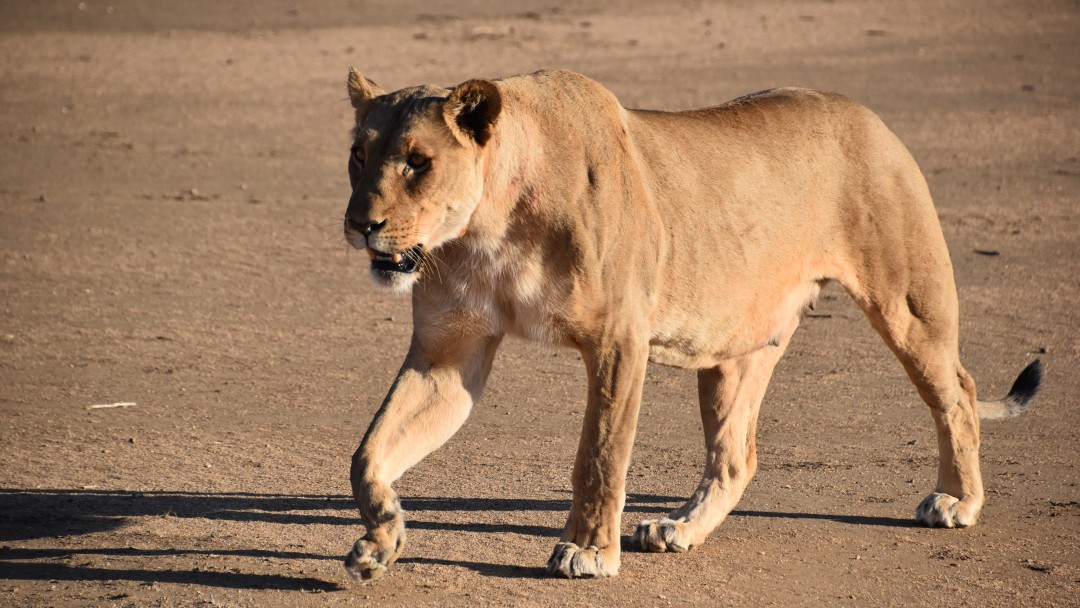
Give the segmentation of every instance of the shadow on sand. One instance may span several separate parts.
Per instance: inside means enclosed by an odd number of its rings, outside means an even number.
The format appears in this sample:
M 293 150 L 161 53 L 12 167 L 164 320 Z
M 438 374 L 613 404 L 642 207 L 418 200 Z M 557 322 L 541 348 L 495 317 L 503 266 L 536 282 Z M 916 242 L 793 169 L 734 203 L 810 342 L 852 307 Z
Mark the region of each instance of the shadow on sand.
M 352 497 L 337 495 L 300 495 L 150 491 L 0 488 L 0 542 L 27 541 L 112 531 L 122 527 L 130 518 L 154 516 L 279 524 L 325 524 L 351 527 L 345 537 L 360 531 Z M 292 551 L 223 548 L 187 549 L 86 548 L 70 549 L 14 547 L 6 545 L 0 548 L 0 578 L 11 580 L 69 580 L 92 581 L 117 580 L 205 585 L 226 588 L 328 591 L 343 589 L 338 583 L 288 575 L 186 570 L 116 569 L 60 563 L 64 558 L 93 555 L 122 557 L 231 556 L 288 560 L 340 560 L 342 556 Z M 517 534 L 555 539 L 562 532 L 559 528 L 539 525 L 447 522 L 423 515 L 441 512 L 474 512 L 569 511 L 570 499 L 528 499 L 418 497 L 402 499 L 410 529 Z M 884 517 L 735 510 L 731 517 L 760 517 L 786 519 L 819 519 L 853 525 L 911 527 L 912 521 Z M 534 578 L 543 576 L 543 569 L 504 564 L 462 562 L 426 557 L 405 557 L 401 563 L 452 565 L 466 567 L 482 575 L 503 578 Z M 627 496 L 626 511 L 664 514 L 682 502 L 678 497 L 632 494 Z

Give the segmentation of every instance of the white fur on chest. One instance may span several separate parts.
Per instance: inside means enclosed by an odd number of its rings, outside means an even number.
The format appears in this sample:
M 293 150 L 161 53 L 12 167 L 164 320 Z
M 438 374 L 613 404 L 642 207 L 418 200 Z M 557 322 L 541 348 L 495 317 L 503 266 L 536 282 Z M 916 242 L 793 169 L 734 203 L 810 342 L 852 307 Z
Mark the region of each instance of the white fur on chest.
M 481 314 L 498 331 L 543 343 L 563 344 L 567 341 L 557 321 L 561 316 L 563 298 L 566 294 L 564 281 L 553 280 L 538 257 L 526 256 L 504 262 L 478 254 L 451 279 L 452 291 L 460 306 Z

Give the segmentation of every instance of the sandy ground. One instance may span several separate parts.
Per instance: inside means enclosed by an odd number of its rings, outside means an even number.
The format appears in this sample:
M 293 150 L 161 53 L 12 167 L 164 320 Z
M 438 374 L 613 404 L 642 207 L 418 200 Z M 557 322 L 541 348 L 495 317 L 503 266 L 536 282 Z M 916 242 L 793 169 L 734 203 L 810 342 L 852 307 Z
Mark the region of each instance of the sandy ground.
M 658 3 L 635 0 L 555 3 L 405 2 L 372 9 L 362 2 L 288 3 L 87 1 L 0 3 L 0 590 L 0 606 L 162 606 L 455 605 L 482 606 L 830 605 L 1075 605 L 1080 591 L 1080 503 L 1077 410 L 1080 405 L 1080 9 L 1076 2 L 870 0 Z M 841 91 L 875 109 L 910 147 L 928 177 L 953 256 L 962 307 L 961 348 L 985 398 L 1001 397 L 1024 364 L 1040 356 L 1048 368 L 1044 391 L 1023 418 L 984 425 L 982 463 L 989 499 L 979 526 L 961 531 L 913 528 L 912 510 L 936 478 L 936 453 L 931 419 L 898 365 L 845 294 L 830 287 L 781 362 L 762 411 L 759 472 L 736 511 L 703 547 L 686 554 L 624 553 L 621 576 L 600 582 L 545 579 L 541 571 L 569 506 L 569 473 L 584 405 L 584 371 L 577 354 L 510 340 L 500 352 L 487 396 L 458 436 L 399 481 L 411 533 L 403 558 L 382 582 L 359 588 L 346 578 L 339 561 L 362 530 L 348 496 L 347 462 L 401 362 L 410 332 L 409 300 L 375 290 L 367 279 L 367 256 L 348 251 L 341 237 L 350 113 L 342 83 L 351 64 L 388 88 L 567 66 L 599 79 L 633 107 L 687 109 L 782 84 Z M 703 456 L 692 372 L 651 368 L 630 477 L 624 533 L 642 517 L 668 511 L 697 484 Z M 135 402 L 128 408 L 87 409 L 112 402 Z

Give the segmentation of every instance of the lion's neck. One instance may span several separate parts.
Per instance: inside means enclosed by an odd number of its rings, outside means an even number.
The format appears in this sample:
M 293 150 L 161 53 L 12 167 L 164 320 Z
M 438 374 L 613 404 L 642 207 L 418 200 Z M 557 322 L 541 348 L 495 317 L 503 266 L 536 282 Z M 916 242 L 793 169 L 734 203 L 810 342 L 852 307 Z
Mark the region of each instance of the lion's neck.
M 535 215 L 539 210 L 539 200 L 542 194 L 538 171 L 544 152 L 534 134 L 535 126 L 505 111 L 496 134 L 488 144 L 481 160 L 484 164 L 485 180 L 482 197 L 470 220 L 464 244 L 471 249 L 495 256 L 513 245 L 511 235 L 515 220 L 520 221 L 522 215 Z

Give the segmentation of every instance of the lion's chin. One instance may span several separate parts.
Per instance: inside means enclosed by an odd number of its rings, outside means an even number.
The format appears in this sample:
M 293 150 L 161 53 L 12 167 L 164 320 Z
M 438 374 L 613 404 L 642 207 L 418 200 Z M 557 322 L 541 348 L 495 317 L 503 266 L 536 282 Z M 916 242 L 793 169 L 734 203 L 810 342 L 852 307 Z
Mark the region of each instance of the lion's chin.
M 405 293 L 409 291 L 418 279 L 420 273 L 416 272 L 407 273 L 390 270 L 372 268 L 370 272 L 373 281 L 379 286 L 398 293 Z

